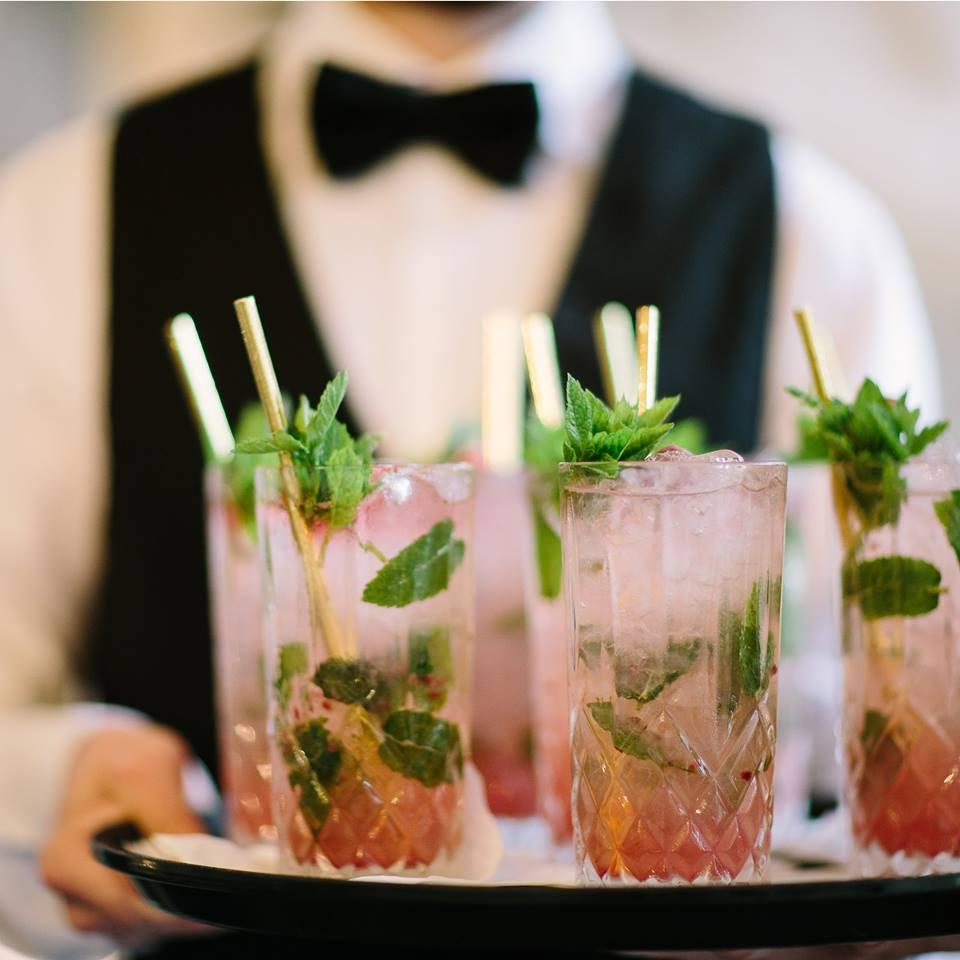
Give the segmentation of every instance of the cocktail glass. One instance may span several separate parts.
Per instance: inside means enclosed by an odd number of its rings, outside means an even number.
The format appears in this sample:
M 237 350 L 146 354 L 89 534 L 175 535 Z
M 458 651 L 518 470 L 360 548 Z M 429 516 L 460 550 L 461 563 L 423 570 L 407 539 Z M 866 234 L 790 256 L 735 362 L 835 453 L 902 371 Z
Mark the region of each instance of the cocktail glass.
M 960 463 L 949 460 L 942 462 L 910 462 L 900 469 L 907 493 L 894 521 L 862 531 L 851 510 L 854 540 L 843 569 L 844 701 L 844 737 L 848 776 L 847 793 L 852 820 L 856 866 L 867 875 L 949 873 L 960 871 L 960 563 L 946 527 L 934 507 L 953 503 L 951 492 L 960 488 Z
M 528 635 L 524 606 L 524 565 L 519 536 L 526 522 L 525 485 L 522 473 L 496 473 L 484 470 L 477 473 L 476 506 L 476 555 L 477 639 L 474 670 L 472 737 L 474 761 L 484 778 L 489 806 L 495 816 L 524 817 L 536 813 L 536 791 L 531 753 L 531 718 Z
M 731 454 L 694 457 L 676 452 L 636 464 L 564 464 L 562 540 L 568 621 L 573 771 L 573 812 L 578 881 L 604 885 L 644 882 L 674 883 L 756 881 L 763 878 L 770 842 L 786 478 L 784 463 L 745 463 Z
M 374 490 L 362 500 L 354 523 L 332 531 L 325 520 L 311 522 L 312 540 L 345 649 L 340 651 L 311 617 L 302 558 L 295 541 L 274 468 L 257 470 L 257 508 L 264 593 L 264 624 L 269 686 L 274 808 L 282 851 L 298 865 L 331 868 L 345 874 L 361 872 L 457 872 L 463 832 L 463 762 L 468 755 L 470 662 L 474 630 L 472 563 L 473 472 L 465 463 L 430 466 L 375 466 L 373 473 Z M 428 536 L 447 545 L 440 556 L 407 565 L 405 575 L 385 586 L 397 602 L 429 583 L 438 588 L 428 598 L 388 607 L 371 601 L 368 589 L 386 560 Z M 341 481 L 349 485 L 349 468 L 340 468 Z
M 245 844 L 275 839 L 270 794 L 271 767 L 270 750 L 266 732 L 267 718 L 260 620 L 260 580 L 255 533 L 245 522 L 235 502 L 222 467 L 208 467 L 204 477 L 207 513 L 208 570 L 214 645 L 218 738 L 227 835 L 237 843 Z
M 529 511 L 524 556 L 525 607 L 530 660 L 530 700 L 532 713 L 533 747 L 538 813 L 548 826 L 554 847 L 562 847 L 572 839 L 571 799 L 572 775 L 569 730 L 566 617 L 567 613 L 563 599 L 558 477 L 532 472 L 528 476 L 528 497 Z

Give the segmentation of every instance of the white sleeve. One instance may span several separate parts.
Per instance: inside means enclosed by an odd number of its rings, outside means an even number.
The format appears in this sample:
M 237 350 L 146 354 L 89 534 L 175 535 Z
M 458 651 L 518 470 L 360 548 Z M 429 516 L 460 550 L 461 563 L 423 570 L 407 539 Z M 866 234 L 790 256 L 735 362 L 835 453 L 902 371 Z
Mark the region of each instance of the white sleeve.
M 130 711 L 81 705 L 36 707 L 70 698 L 77 686 L 70 670 L 97 575 L 102 542 L 107 471 L 105 380 L 106 371 L 107 231 L 110 130 L 106 123 L 85 120 L 37 144 L 0 171 L 0 445 L 4 455 L 0 472 L 0 942 L 36 957 L 101 956 L 110 950 L 104 940 L 80 936 L 66 926 L 59 902 L 41 885 L 36 859 L 56 813 L 71 755 L 80 739 L 96 728 L 132 722 Z
M 107 234 L 110 128 L 104 123 L 87 119 L 38 143 L 0 172 L 0 450 L 4 451 L 0 480 L 0 710 L 20 704 L 61 700 L 71 693 L 70 653 L 82 630 L 101 555 L 107 482 L 106 325 L 108 265 Z
M 794 447 L 797 401 L 784 392 L 788 384 L 808 388 L 811 376 L 791 312 L 798 307 L 810 308 L 819 328 L 831 334 L 846 387 L 854 391 L 865 375 L 874 378 L 889 396 L 909 388 L 910 405 L 920 407 L 924 424 L 941 417 L 943 406 L 933 336 L 922 299 L 904 244 L 894 223 L 875 196 L 813 149 L 787 137 L 775 137 L 772 146 L 778 214 L 776 261 L 764 394 L 761 446 L 787 451 Z

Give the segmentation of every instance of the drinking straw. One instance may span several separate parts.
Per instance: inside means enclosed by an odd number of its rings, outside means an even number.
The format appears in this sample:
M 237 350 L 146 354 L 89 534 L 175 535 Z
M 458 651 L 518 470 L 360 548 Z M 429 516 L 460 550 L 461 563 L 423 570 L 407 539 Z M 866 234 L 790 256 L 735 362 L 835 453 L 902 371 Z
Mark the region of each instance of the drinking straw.
M 534 409 L 539 420 L 548 428 L 556 428 L 562 424 L 564 415 L 564 404 L 553 324 L 549 316 L 542 313 L 535 313 L 524 318 L 521 324 L 521 330 L 527 373 L 533 400 Z
M 655 403 L 657 392 L 660 313 L 656 306 L 649 305 L 640 307 L 637 312 L 637 328 L 636 332 L 638 368 L 638 409 L 641 414 Z
M 595 314 L 593 324 L 594 341 L 599 358 L 606 397 L 611 407 L 622 398 L 632 398 L 637 395 L 639 376 L 633 320 L 628 309 L 620 303 L 609 302 Z
M 350 655 L 333 605 L 309 528 L 300 510 L 300 487 L 290 453 L 279 452 L 281 488 L 292 531 L 303 562 L 313 628 L 320 629 L 329 654 L 333 657 L 344 657 Z M 233 301 L 260 400 L 270 428 L 275 433 L 286 429 L 287 423 L 283 400 L 267 345 L 255 298 L 250 296 Z
M 205 461 L 210 463 L 223 464 L 232 457 L 235 445 L 234 438 L 192 317 L 186 313 L 180 313 L 167 322 L 164 328 L 165 338 L 189 406 L 199 433 Z
M 483 322 L 482 349 L 481 445 L 484 465 L 493 472 L 511 472 L 519 469 L 522 462 L 525 382 L 522 335 L 518 316 L 511 312 L 499 311 L 486 316 Z
M 830 402 L 829 384 L 818 346 L 818 338 L 813 319 L 809 311 L 805 309 L 795 309 L 794 315 L 805 349 L 812 376 L 815 391 L 821 402 L 825 404 Z M 853 536 L 849 524 L 847 499 L 839 466 L 834 463 L 831 468 L 832 491 L 841 539 L 845 552 L 849 551 L 853 543 Z

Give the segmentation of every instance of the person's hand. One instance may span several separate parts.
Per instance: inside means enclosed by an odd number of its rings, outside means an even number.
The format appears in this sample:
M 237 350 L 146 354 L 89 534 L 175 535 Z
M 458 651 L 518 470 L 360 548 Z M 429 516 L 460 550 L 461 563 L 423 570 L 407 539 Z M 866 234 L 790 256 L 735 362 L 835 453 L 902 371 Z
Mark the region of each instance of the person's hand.
M 66 783 L 63 802 L 49 842 L 43 852 L 41 867 L 45 883 L 64 900 L 69 923 L 79 931 L 100 933 L 127 947 L 177 933 L 194 933 L 207 929 L 178 919 L 147 904 L 126 877 L 97 863 L 90 850 L 91 836 L 104 827 L 125 820 L 134 821 L 143 833 L 204 833 L 204 826 L 185 801 L 182 785 L 182 769 L 191 756 L 184 742 L 173 732 L 155 725 L 136 728 L 103 730 L 82 741 Z

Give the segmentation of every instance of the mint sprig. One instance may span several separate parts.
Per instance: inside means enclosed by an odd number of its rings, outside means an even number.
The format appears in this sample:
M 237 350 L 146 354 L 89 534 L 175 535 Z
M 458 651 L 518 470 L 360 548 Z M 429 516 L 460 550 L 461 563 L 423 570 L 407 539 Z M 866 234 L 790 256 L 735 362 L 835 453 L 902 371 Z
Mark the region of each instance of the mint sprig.
M 666 421 L 679 401 L 679 397 L 662 398 L 641 414 L 634 405 L 622 399 L 611 408 L 579 383 L 573 376 L 568 375 L 566 389 L 564 459 L 569 462 L 600 463 L 644 460 L 657 450 L 674 425 Z
M 307 520 L 327 520 L 334 531 L 354 523 L 361 500 L 375 488 L 372 479 L 372 458 L 379 438 L 371 434 L 354 438 L 337 416 L 345 395 L 348 380 L 346 372 L 338 372 L 325 388 L 315 409 L 302 395 L 292 422 L 286 430 L 274 432 L 271 436 L 237 443 L 237 453 L 256 455 L 284 452 L 290 455 L 300 486 L 300 509 Z
M 900 474 L 900 465 L 920 453 L 947 429 L 949 422 L 941 421 L 918 430 L 920 411 L 906 406 L 906 393 L 895 399 L 886 399 L 875 382 L 867 378 L 863 382 L 853 402 L 848 404 L 834 398 L 825 403 L 815 396 L 792 387 L 787 389 L 815 412 L 815 422 L 809 429 L 806 444 L 825 449 L 831 462 L 841 465 L 847 490 L 865 531 L 897 522 L 907 487 Z
M 465 543 L 453 536 L 453 521 L 447 518 L 437 522 L 429 531 L 418 538 L 385 563 L 364 589 L 362 599 L 366 602 L 385 607 L 402 607 L 434 596 L 447 588 L 451 576 L 464 558 Z
M 941 573 L 936 566 L 922 559 L 894 555 L 879 557 L 857 563 L 845 563 L 842 573 L 842 590 L 844 600 L 858 603 L 864 619 L 873 620 L 898 616 L 912 617 L 924 615 L 937 608 L 941 591 Z

